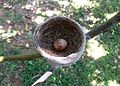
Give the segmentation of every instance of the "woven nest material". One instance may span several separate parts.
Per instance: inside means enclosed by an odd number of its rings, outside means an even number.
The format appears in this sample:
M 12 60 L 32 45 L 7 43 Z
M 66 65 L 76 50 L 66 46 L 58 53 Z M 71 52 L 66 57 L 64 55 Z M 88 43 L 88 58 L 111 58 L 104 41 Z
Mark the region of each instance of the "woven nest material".
M 37 30 L 36 34 L 35 34 L 37 43 L 38 43 L 37 45 L 44 51 L 50 55 L 53 56 L 61 57 L 65 57 L 69 55 L 78 51 L 81 45 L 83 40 L 82 40 L 83 38 L 82 31 L 81 31 L 79 26 L 76 23 L 65 17 L 55 17 L 53 18 L 52 18 L 48 20 L 43 24 L 38 27 Z M 54 42 L 58 39 L 64 39 L 66 40 L 68 44 L 66 48 L 64 50 L 60 51 L 61 50 L 56 50 L 54 47 Z

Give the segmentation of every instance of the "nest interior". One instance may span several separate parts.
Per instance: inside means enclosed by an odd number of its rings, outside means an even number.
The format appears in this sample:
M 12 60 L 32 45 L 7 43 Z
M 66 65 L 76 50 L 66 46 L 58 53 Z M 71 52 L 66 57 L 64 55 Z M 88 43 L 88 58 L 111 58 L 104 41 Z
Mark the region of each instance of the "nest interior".
M 77 52 L 81 45 L 83 41 L 82 39 L 83 39 L 82 31 L 80 31 L 80 27 L 74 22 L 68 19 L 69 18 L 58 17 L 56 18 L 50 19 L 42 25 L 38 27 L 37 34 L 35 34 L 37 39 L 36 41 L 38 41 L 38 44 L 42 50 L 43 50 L 47 53 L 53 56 L 65 57 L 73 53 Z M 58 39 L 64 39 L 66 40 L 68 44 L 66 48 L 64 50 L 60 51 L 55 49 L 54 46 L 54 42 Z

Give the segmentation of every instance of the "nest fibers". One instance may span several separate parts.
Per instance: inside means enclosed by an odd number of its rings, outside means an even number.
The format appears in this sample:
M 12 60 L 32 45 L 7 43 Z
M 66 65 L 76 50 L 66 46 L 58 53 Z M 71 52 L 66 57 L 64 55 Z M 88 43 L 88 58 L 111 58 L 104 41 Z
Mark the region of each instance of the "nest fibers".
M 85 35 L 83 31 L 82 32 L 82 27 L 80 27 L 80 25 L 73 20 L 70 19 L 65 17 L 53 17 L 49 19 L 46 22 L 41 25 L 39 25 L 35 32 L 34 37 L 35 44 L 38 50 L 43 56 L 53 60 L 56 60 L 52 58 L 62 57 L 66 57 L 72 54 L 77 52 L 81 52 L 81 49 L 84 48 L 85 42 Z M 63 50 L 58 50 L 54 48 L 54 42 L 58 39 L 63 39 L 67 41 L 67 47 Z

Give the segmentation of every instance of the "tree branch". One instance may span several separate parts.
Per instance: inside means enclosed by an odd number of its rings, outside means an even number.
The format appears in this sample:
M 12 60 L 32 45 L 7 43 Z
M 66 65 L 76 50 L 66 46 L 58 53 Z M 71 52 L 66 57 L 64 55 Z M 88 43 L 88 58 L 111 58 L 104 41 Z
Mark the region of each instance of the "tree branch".
M 0 56 L 0 63 L 3 62 L 8 61 L 12 61 L 23 60 L 21 61 L 28 60 L 34 60 L 39 58 L 42 57 L 39 53 L 33 53 L 35 54 L 24 55 L 20 54 L 22 55 L 18 55 L 6 56 Z
M 88 35 L 88 37 L 89 35 L 91 39 L 92 38 L 103 32 L 107 31 L 109 27 L 113 25 L 118 23 L 119 21 L 120 23 L 120 12 L 117 13 L 117 14 L 104 23 L 103 23 L 97 27 L 87 33 Z
M 101 33 L 102 32 L 104 32 L 108 30 L 108 26 L 109 27 L 113 25 L 118 23 L 119 21 L 120 23 L 120 12 L 117 13 L 117 14 L 107 21 L 108 22 L 103 23 L 94 29 L 90 31 L 87 33 L 90 37 L 91 38 L 92 38 L 97 35 Z M 24 55 L 20 55 L 6 56 L 0 56 L 0 62 L 11 61 L 15 61 L 20 60 L 24 61 L 25 60 L 34 60 L 39 58 L 42 57 L 39 53 L 33 53 L 35 54 Z

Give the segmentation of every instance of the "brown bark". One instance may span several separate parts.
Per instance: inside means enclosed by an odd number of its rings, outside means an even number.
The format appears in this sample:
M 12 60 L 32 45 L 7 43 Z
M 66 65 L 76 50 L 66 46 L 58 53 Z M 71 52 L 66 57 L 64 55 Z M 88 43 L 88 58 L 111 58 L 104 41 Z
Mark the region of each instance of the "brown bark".
M 0 56 L 0 62 L 10 61 L 14 61 L 21 60 L 21 61 L 28 60 L 33 60 L 43 57 L 38 53 L 33 53 L 35 54 L 24 55 L 20 54 L 22 55 L 18 55 L 6 56 Z

